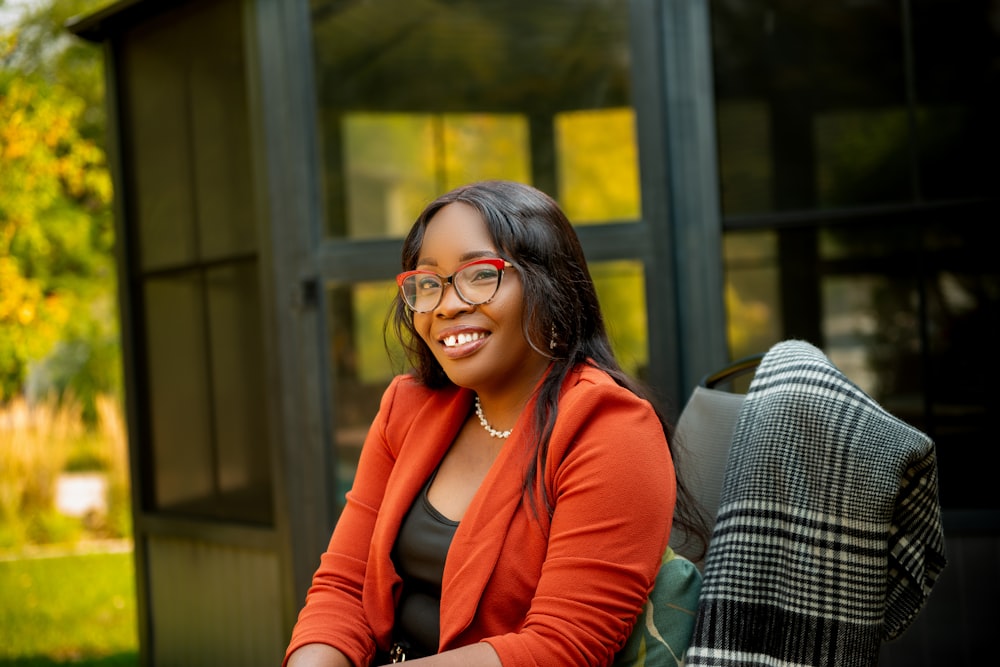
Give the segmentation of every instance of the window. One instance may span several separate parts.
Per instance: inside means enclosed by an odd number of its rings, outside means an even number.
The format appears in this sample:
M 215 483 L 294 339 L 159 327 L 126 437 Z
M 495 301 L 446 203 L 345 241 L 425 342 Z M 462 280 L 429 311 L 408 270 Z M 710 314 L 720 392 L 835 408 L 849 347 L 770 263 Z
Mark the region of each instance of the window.
M 973 443 L 994 440 L 985 418 L 1000 408 L 1000 393 L 991 379 L 1000 371 L 991 343 L 1000 337 L 1000 273 L 983 234 L 997 218 L 998 130 L 1000 83 L 994 63 L 1000 50 L 1000 35 L 986 4 L 947 3 L 939 0 L 830 2 L 815 6 L 786 2 L 726 2 L 712 4 L 730 344 L 733 358 L 762 351 L 782 338 L 803 337 L 824 348 L 836 365 L 894 414 L 928 433 L 938 444 L 941 496 L 945 509 L 995 509 L 1000 507 L 971 451 Z
M 129 221 L 132 253 L 127 278 L 135 287 L 138 356 L 145 438 L 140 438 L 138 454 L 143 472 L 143 510 L 157 513 L 265 524 L 273 521 L 262 333 L 248 111 L 239 2 L 218 2 L 180 8 L 125 34 L 121 47 L 122 129 L 133 186 Z

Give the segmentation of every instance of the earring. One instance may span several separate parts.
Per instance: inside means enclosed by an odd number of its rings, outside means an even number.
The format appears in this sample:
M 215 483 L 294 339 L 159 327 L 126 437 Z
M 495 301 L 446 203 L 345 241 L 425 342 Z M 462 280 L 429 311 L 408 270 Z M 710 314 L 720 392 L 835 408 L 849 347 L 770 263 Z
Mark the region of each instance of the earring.
M 556 332 L 554 324 L 552 324 L 551 327 L 550 345 L 549 343 L 550 350 L 554 350 L 556 346 Z

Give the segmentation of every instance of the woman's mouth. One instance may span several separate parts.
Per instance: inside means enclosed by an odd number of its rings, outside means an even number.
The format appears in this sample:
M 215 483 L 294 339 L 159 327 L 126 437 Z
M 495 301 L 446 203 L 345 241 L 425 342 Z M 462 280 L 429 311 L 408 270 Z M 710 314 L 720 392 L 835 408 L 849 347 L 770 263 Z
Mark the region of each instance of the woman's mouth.
M 488 331 L 464 331 L 460 332 L 448 334 L 439 339 L 442 349 L 444 355 L 451 359 L 456 359 L 464 357 L 474 353 L 484 344 L 489 335 Z
M 487 334 L 484 332 L 468 332 L 449 335 L 445 337 L 441 340 L 442 344 L 447 348 L 452 348 L 485 338 Z

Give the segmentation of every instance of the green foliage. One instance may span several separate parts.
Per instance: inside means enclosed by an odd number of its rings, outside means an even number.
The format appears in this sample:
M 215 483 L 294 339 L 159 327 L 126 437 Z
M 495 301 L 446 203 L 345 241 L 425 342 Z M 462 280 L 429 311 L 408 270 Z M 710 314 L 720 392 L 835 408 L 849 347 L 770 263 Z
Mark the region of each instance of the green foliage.
M 26 525 L 26 539 L 35 544 L 73 544 L 77 542 L 83 533 L 83 526 L 81 521 L 74 517 L 65 516 L 54 510 L 49 510 L 31 515 Z
M 35 6 L 23 17 L 18 26 L 17 47 L 9 56 L 9 67 L 22 73 L 61 85 L 84 104 L 78 128 L 84 138 L 97 142 L 103 141 L 105 126 L 104 99 L 105 91 L 100 46 L 72 36 L 65 27 L 72 18 L 88 14 L 104 6 L 111 4 L 113 0 L 49 0 Z
M 75 665 L 138 665 L 134 571 L 131 552 L 70 555 L 0 561 L 0 636 L 0 665 L 53 665 L 71 662 Z
M 111 182 L 102 145 L 104 128 L 102 64 L 100 50 L 71 36 L 65 29 L 66 19 L 102 4 L 89 0 L 55 0 L 30 12 L 11 34 L 0 34 L 0 193 L 0 345 L 0 404 L 30 389 L 36 396 L 71 389 L 80 400 L 85 419 L 92 425 L 96 418 L 96 394 L 119 391 L 118 338 L 112 253 Z

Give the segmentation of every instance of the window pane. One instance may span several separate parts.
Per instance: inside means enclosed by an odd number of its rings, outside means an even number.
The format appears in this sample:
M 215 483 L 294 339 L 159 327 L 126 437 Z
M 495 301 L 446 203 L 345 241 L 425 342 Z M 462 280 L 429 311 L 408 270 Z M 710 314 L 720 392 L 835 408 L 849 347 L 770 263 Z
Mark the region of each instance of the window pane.
M 355 239 L 404 235 L 419 210 L 436 195 L 434 181 L 428 158 L 433 155 L 435 126 L 433 117 L 425 114 L 387 113 L 349 113 L 343 117 L 343 155 L 330 156 L 331 160 L 342 161 L 346 186 L 343 217 L 337 235 L 347 235 Z
M 910 126 L 905 107 L 891 107 L 880 109 L 846 109 L 817 114 L 813 121 L 814 144 L 816 167 L 816 206 L 822 208 L 904 201 L 908 200 L 911 192 L 911 172 L 908 166 L 910 158 Z
M 270 488 L 267 409 L 265 401 L 264 358 L 255 264 L 248 262 L 227 267 L 214 268 L 207 272 L 207 290 L 215 435 L 217 446 L 217 502 L 219 512 L 228 518 L 268 523 L 272 517 L 272 502 Z
M 148 270 L 255 251 L 249 119 L 246 84 L 241 3 L 229 1 L 193 4 L 162 15 L 157 20 L 125 33 L 120 60 L 124 106 L 121 116 L 128 140 L 123 145 L 131 165 L 128 175 L 135 187 L 129 198 L 140 230 L 137 241 L 141 265 Z
M 153 504 L 156 510 L 196 516 L 266 523 L 272 519 L 267 413 L 265 399 L 263 352 L 255 266 L 253 262 L 203 270 L 197 269 L 145 280 L 146 352 L 149 359 L 149 407 L 152 451 L 142 455 L 151 457 Z
M 614 351 L 623 369 L 632 376 L 644 379 L 648 377 L 647 369 L 649 357 L 646 301 L 643 265 L 640 261 L 591 262 L 590 268 Z
M 741 0 L 724 0 L 712 4 L 712 13 L 723 209 L 726 215 L 908 200 L 913 197 L 912 133 L 908 118 L 903 23 L 897 0 L 834 0 L 820 4 L 745 2 Z
M 559 115 L 556 122 L 559 163 L 559 188 L 561 204 L 570 220 L 578 223 L 639 220 L 640 205 L 638 163 L 633 110 L 629 108 L 591 111 L 566 112 Z
M 157 509 L 184 506 L 211 496 L 214 488 L 213 476 L 210 384 L 202 286 L 199 272 L 189 272 L 174 277 L 149 279 L 145 287 L 147 353 L 149 360 L 150 427 L 154 476 L 154 501 Z
M 441 140 L 439 146 L 439 160 L 444 166 L 445 190 L 473 181 L 500 178 L 525 182 L 530 180 L 529 131 L 526 119 L 523 115 L 511 114 L 447 114 L 440 120 L 441 130 Z
M 138 262 L 147 269 L 192 261 L 197 255 L 197 238 L 194 215 L 196 195 L 192 187 L 189 166 L 193 159 L 187 109 L 189 101 L 184 73 L 175 63 L 183 57 L 185 47 L 175 32 L 164 30 L 146 34 L 142 31 L 130 32 L 122 48 L 127 56 L 121 60 L 124 102 L 130 113 L 123 118 L 131 134 L 132 142 L 130 158 L 138 164 L 130 175 L 134 180 L 133 205 L 136 223 L 142 232 L 137 240 Z
M 716 109 L 722 210 L 728 214 L 768 212 L 773 208 L 774 167 L 769 157 L 771 142 L 771 126 L 767 102 L 760 100 L 718 98 Z
M 471 181 L 492 178 L 504 178 L 522 181 L 529 180 L 527 126 L 522 116 L 495 114 L 454 114 L 440 115 L 393 113 L 353 113 L 345 115 L 343 123 L 345 176 L 348 186 L 345 196 L 347 232 L 352 239 L 405 235 L 418 212 L 440 192 L 435 189 L 442 179 L 446 189 Z
M 996 261 L 991 226 L 984 220 L 957 221 L 943 215 L 941 221 L 925 231 L 925 245 L 930 262 L 924 290 L 927 300 L 928 369 L 926 398 L 930 410 L 929 421 L 937 442 L 942 471 L 955 470 L 951 475 L 942 474 L 941 489 L 942 501 L 951 507 L 976 508 L 1000 508 L 1000 498 L 992 490 L 994 483 L 987 467 L 980 465 L 982 443 L 995 442 L 995 417 L 1000 411 L 1000 388 L 996 381 L 1000 374 L 1000 357 L 994 352 L 1000 336 L 1000 266 Z
M 347 238 L 400 237 L 421 207 L 433 196 L 466 182 L 496 177 L 532 183 L 562 201 L 560 187 L 567 188 L 567 200 L 580 221 L 632 219 L 638 218 L 638 184 L 629 84 L 628 6 L 626 0 L 420 0 L 385 0 L 361 3 L 314 0 L 312 10 L 320 136 L 328 235 Z M 599 196 L 590 201 L 583 194 L 592 186 Z
M 337 461 L 338 498 L 342 498 L 352 483 L 360 451 L 369 426 L 377 411 L 380 398 L 394 373 L 405 369 L 401 350 L 390 340 L 393 355 L 390 361 L 384 344 L 383 325 L 396 290 L 395 282 L 373 282 L 350 285 L 336 284 L 328 286 L 327 295 L 332 367 L 333 407 Z
M 947 0 L 913 0 L 912 7 L 914 61 L 916 65 L 914 88 L 918 107 L 916 115 L 919 152 L 919 180 L 923 195 L 929 199 L 957 198 L 975 196 L 995 196 L 1000 178 L 1000 162 L 996 158 L 1000 148 L 1000 69 L 996 66 L 1000 55 L 1000 23 L 995 2 L 955 2 Z
M 728 341 L 732 358 L 737 359 L 762 352 L 781 338 L 779 274 L 777 259 L 777 239 L 775 233 L 768 231 L 733 232 L 724 234 L 725 300 L 728 324 Z

